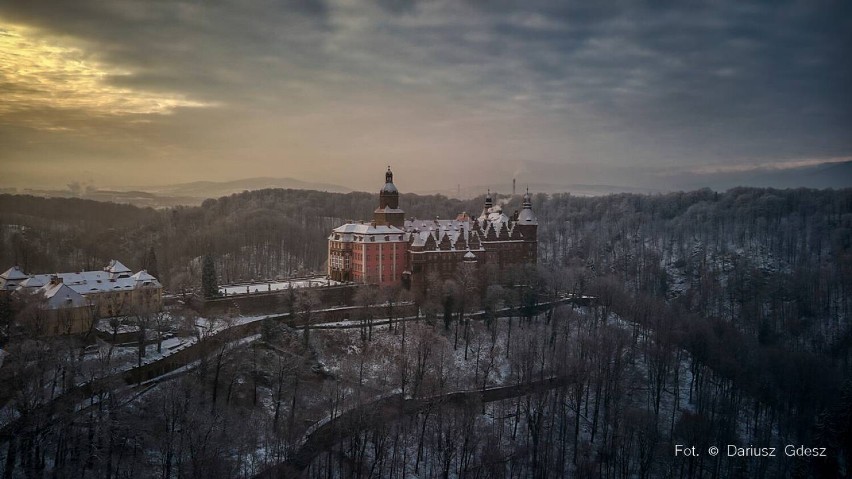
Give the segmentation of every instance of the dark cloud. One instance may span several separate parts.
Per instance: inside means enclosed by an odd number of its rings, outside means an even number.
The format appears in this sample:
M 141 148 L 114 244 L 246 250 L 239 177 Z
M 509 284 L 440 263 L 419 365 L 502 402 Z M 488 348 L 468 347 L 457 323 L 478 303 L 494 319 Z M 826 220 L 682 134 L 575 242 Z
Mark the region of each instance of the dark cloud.
M 377 163 L 431 161 L 447 165 L 474 161 L 471 170 L 505 174 L 521 161 L 530 161 L 529 175 L 548 174 L 539 164 L 565 165 L 567 174 L 590 170 L 608 184 L 631 180 L 625 168 L 691 168 L 707 165 L 852 155 L 852 107 L 850 51 L 852 42 L 852 4 L 804 2 L 746 3 L 732 0 L 707 3 L 405 0 L 377 0 L 374 4 L 331 1 L 168 1 L 94 0 L 25 2 L 13 0 L 0 5 L 0 16 L 13 23 L 37 27 L 44 35 L 76 41 L 91 58 L 128 71 L 107 79 L 116 88 L 176 95 L 217 106 L 167 115 L 113 119 L 125 142 L 103 141 L 92 128 L 107 128 L 96 121 L 70 135 L 65 151 L 77 151 L 75 158 L 110 157 L 109 150 L 133 156 L 133 138 L 146 140 L 145 155 L 185 158 L 187 176 L 212 142 L 219 147 L 212 155 L 225 176 L 251 172 L 228 165 L 229 158 L 254 159 L 265 168 L 274 159 L 297 150 L 301 156 L 277 173 L 318 171 L 322 161 L 337 167 L 356 157 Z M 39 151 L 49 149 L 51 132 L 25 128 L 42 114 L 33 110 L 16 128 L 16 143 L 44 142 Z M 0 135 L 8 136 L 11 120 L 0 118 Z M 28 156 L 21 151 L 3 160 L 23 162 Z M 89 113 L 77 112 L 75 125 L 86 124 Z M 283 135 L 273 125 L 300 133 Z

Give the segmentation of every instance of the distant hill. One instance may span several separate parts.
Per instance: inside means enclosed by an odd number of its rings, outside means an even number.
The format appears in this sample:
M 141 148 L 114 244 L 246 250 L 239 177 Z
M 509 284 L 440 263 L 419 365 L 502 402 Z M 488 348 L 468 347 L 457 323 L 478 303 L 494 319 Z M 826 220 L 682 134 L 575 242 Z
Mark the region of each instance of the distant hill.
M 164 208 L 176 206 L 198 206 L 206 199 L 227 196 L 245 191 L 268 189 L 276 189 L 313 190 L 334 193 L 348 193 L 354 190 L 339 185 L 307 182 L 291 178 L 256 177 L 223 182 L 201 181 L 168 185 L 123 187 L 118 186 L 107 189 L 87 188 L 83 191 L 59 190 L 25 188 L 20 193 L 33 196 L 55 198 L 76 198 L 107 202 L 127 204 L 143 207 Z M 7 188 L 0 193 L 17 194 L 18 190 L 14 188 Z
M 311 190 L 339 193 L 347 193 L 354 190 L 343 186 L 331 184 L 307 182 L 291 178 L 256 177 L 237 180 L 220 182 L 210 181 L 201 181 L 161 186 L 155 186 L 138 188 L 158 195 L 203 198 L 215 198 L 249 190 L 257 190 L 271 188 Z
M 651 188 L 621 186 L 617 185 L 571 184 L 539 183 L 535 182 L 525 183 L 516 185 L 515 191 L 517 195 L 523 195 L 527 186 L 532 194 L 543 193 L 549 194 L 562 193 L 569 193 L 576 196 L 599 196 L 611 194 L 625 193 L 648 194 L 662 192 L 663 190 Z M 512 190 L 512 183 L 494 184 L 467 186 L 456 189 L 416 190 L 412 192 L 419 195 L 433 195 L 438 194 L 453 198 L 468 199 L 482 196 L 489 190 L 494 193 L 503 194 L 509 194 Z
M 819 189 L 832 188 L 836 189 L 852 187 L 852 161 L 832 163 L 823 163 L 816 165 L 781 169 L 769 168 L 755 169 L 739 172 L 727 172 L 702 175 L 691 175 L 681 179 L 682 185 L 687 189 L 699 188 L 707 186 L 717 190 L 723 190 L 734 187 L 741 186 L 783 188 L 815 188 Z

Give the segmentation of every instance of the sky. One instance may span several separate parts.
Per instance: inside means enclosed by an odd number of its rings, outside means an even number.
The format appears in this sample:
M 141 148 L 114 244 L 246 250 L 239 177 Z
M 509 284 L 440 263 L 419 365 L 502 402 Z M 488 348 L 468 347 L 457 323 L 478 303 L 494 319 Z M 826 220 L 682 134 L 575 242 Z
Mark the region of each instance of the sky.
M 105 187 L 166 184 L 202 180 L 219 181 L 261 176 L 287 177 L 374 191 L 390 164 L 409 191 L 504 182 L 619 185 L 660 188 L 676 180 L 728 172 L 852 161 L 852 1 L 752 2 L 733 0 L 702 2 L 407 0 L 352 1 L 348 0 L 3 0 L 0 4 L 0 187 L 61 187 L 73 183 Z

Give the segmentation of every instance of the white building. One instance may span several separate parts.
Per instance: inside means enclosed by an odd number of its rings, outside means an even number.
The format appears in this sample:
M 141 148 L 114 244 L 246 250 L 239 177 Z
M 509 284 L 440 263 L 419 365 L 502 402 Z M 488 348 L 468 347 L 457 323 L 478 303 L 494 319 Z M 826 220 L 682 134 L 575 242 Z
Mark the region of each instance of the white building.
M 118 260 L 112 260 L 103 270 L 44 274 L 27 274 L 17 265 L 0 274 L 0 290 L 9 293 L 21 290 L 38 291 L 47 299 L 46 307 L 51 310 L 72 309 L 85 309 L 92 319 L 127 314 L 149 313 L 162 310 L 162 286 L 157 279 L 144 270 L 134 273 Z

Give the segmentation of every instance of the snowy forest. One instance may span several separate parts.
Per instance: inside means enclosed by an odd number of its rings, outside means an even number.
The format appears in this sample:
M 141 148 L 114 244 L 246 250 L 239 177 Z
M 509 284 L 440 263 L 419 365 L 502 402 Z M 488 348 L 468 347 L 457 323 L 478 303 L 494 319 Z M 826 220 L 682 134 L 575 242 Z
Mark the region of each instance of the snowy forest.
M 16 334 L 14 325 L 34 310 L 5 299 L 0 306 L 0 346 L 5 356 L 0 371 L 0 467 L 4 477 L 306 477 L 311 478 L 812 477 L 848 477 L 852 471 L 852 190 L 734 188 L 723 193 L 709 190 L 652 195 L 623 194 L 606 196 L 534 195 L 533 208 L 540 222 L 538 266 L 513 272 L 481 290 L 465 277 L 432 281 L 421 298 L 399 289 L 361 288 L 354 297 L 359 309 L 348 322 L 324 323 L 320 303 L 310 292 L 292 293 L 283 318 L 202 317 L 178 303 L 148 326 L 165 336 L 195 336 L 184 366 L 168 374 L 142 378 L 131 369 L 161 347 L 162 339 L 127 347 L 130 367 L 115 344 L 89 337 L 29 337 Z M 369 218 L 375 204 L 374 194 L 262 189 L 205 201 L 201 206 L 157 210 L 83 200 L 0 195 L 0 269 L 19 263 L 27 273 L 99 269 L 113 258 L 157 275 L 169 293 L 186 294 L 201 288 L 202 257 L 212 257 L 221 283 L 323 272 L 329 230 L 345 220 Z M 402 195 L 399 202 L 408 216 L 451 218 L 463 211 L 478 216 L 485 198 L 462 201 L 439 196 Z M 774 457 L 729 456 L 727 446 L 776 448 Z M 826 449 L 826 457 L 790 457 L 783 450 L 788 445 Z M 506 211 L 520 210 L 520 197 L 498 196 Z M 676 455 L 675 445 L 696 446 L 698 455 Z M 416 314 L 408 315 L 402 306 L 414 302 Z M 717 457 L 706 453 L 711 445 L 723 450 Z M 561 300 L 592 296 L 590 303 Z

